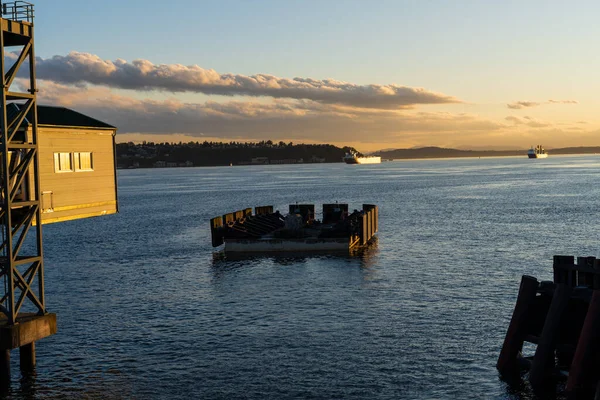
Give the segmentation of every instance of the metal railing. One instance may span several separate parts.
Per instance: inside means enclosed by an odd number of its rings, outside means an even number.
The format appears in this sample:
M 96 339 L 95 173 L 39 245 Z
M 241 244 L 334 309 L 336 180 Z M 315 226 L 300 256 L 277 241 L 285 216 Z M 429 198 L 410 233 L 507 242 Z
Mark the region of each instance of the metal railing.
M 15 2 L 2 3 L 1 9 L 3 18 L 15 21 L 33 23 L 34 13 L 34 5 L 30 3 L 22 1 L 13 1 Z

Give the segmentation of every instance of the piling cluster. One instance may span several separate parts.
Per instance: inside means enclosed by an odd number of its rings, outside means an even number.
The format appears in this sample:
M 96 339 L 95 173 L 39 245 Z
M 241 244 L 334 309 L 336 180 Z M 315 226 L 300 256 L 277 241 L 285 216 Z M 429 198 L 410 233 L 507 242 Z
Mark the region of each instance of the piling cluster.
M 362 212 L 360 216 L 361 220 L 360 225 L 361 230 L 360 235 L 361 246 L 367 244 L 378 230 L 378 207 L 375 205 L 364 204 Z
M 529 372 L 528 378 L 534 392 L 540 396 L 547 396 L 549 391 L 555 390 L 557 381 L 566 379 L 566 390 L 570 399 L 587 399 L 600 398 L 600 260 L 593 257 L 578 257 L 576 264 L 574 256 L 554 256 L 554 272 L 553 281 L 538 281 L 535 277 L 523 275 L 514 311 L 497 364 L 497 368 L 503 377 L 509 380 L 519 375 L 524 370 Z M 523 356 L 522 351 L 525 342 L 536 345 L 534 356 Z

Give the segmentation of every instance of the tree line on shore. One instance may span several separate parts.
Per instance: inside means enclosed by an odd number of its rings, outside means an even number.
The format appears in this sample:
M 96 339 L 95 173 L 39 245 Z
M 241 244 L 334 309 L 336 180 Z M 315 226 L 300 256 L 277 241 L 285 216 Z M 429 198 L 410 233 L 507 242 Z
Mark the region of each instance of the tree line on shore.
M 253 159 L 264 158 L 275 161 L 317 162 L 341 162 L 346 152 L 355 150 L 351 147 L 339 147 L 328 144 L 296 144 L 268 140 L 257 142 L 205 142 L 172 143 L 164 142 L 160 143 L 150 142 L 135 143 L 131 142 L 116 144 L 117 166 L 124 168 L 133 166 L 140 167 L 153 167 L 158 162 L 181 165 L 186 163 L 196 166 L 220 166 L 244 164 L 251 163 Z

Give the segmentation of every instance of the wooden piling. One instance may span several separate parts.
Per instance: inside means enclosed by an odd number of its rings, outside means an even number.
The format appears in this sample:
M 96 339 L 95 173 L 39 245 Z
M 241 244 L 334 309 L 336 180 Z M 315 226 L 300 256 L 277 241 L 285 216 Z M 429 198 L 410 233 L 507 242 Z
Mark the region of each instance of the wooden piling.
M 361 217 L 361 245 L 365 245 L 367 242 L 368 233 L 368 229 L 367 214 L 363 214 Z
M 361 244 L 367 244 L 370 240 L 378 230 L 378 210 L 377 206 L 369 204 L 363 204 L 362 210 L 363 212 L 361 233 Z
M 574 266 L 575 261 L 574 256 L 569 256 L 555 255 L 553 258 L 554 283 L 562 283 L 566 284 L 570 286 L 574 286 L 576 281 Z
M 567 256 L 555 255 L 553 258 L 553 279 L 554 283 L 563 283 L 567 281 L 566 271 L 565 270 L 565 266 L 574 265 L 574 256 Z
M 600 378 L 600 290 L 594 290 L 579 338 L 578 344 L 573 359 L 569 373 L 566 390 L 570 398 L 592 398 L 596 390 L 597 383 Z
M 593 257 L 577 257 L 577 272 L 576 270 L 577 278 L 577 286 L 585 286 L 593 288 L 594 276 L 594 265 L 596 261 L 596 258 L 592 256 Z
M 374 231 L 375 233 L 378 232 L 378 208 L 376 205 L 374 208 L 375 224 Z
M 273 212 L 273 206 L 257 206 L 259 207 L 255 207 L 255 215 L 259 215 L 272 214 Z
M 10 386 L 11 377 L 10 370 L 10 349 L 0 349 L 0 388 L 5 388 Z
M 556 287 L 544 324 L 538 343 L 529 374 L 529 380 L 535 392 L 541 392 L 553 376 L 555 365 L 555 353 L 560 326 L 568 306 L 572 290 L 571 286 L 560 282 Z
M 30 343 L 19 347 L 20 357 L 20 368 L 22 372 L 26 373 L 30 373 L 34 371 L 36 363 L 35 346 L 35 341 Z
M 595 259 L 592 268 L 594 271 L 593 282 L 592 289 L 596 290 L 600 290 L 600 259 Z
M 56 314 L 50 313 L 39 315 L 31 313 L 20 313 L 15 324 L 8 324 L 7 318 L 0 316 L 0 386 L 7 387 L 10 383 L 10 350 L 20 348 L 21 367 L 27 370 L 35 366 L 35 347 L 34 342 L 56 333 Z
M 372 219 L 372 213 L 370 210 L 366 212 L 367 220 L 367 234 L 366 241 L 367 243 L 370 239 L 372 235 L 373 222 Z
M 222 217 L 222 223 L 225 225 L 232 223 L 235 221 L 235 217 L 234 213 L 227 213 L 229 214 L 224 214 Z
M 524 274 L 522 278 L 516 303 L 511 320 L 502 348 L 496 367 L 501 374 L 506 377 L 512 376 L 518 372 L 518 356 L 522 348 L 525 337 L 527 333 L 530 314 L 536 295 L 539 281 L 535 278 Z
M 211 235 L 212 246 L 217 247 L 224 243 L 223 240 L 222 230 L 223 226 L 223 217 L 219 216 L 211 219 L 210 221 Z

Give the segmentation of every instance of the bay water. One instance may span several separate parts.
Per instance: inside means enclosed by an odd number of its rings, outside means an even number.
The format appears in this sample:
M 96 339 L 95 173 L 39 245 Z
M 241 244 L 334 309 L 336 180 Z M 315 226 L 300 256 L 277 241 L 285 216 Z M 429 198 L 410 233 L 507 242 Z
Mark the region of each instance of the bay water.
M 37 375 L 20 377 L 17 352 L 13 356 L 13 381 L 8 398 L 264 399 L 269 398 L 409 399 L 534 398 L 527 385 L 509 386 L 498 377 L 495 365 L 513 309 L 522 274 L 552 280 L 552 255 L 599 256 L 600 156 L 553 156 L 543 160 L 500 158 L 394 161 L 375 165 L 321 164 L 118 170 L 120 214 L 44 226 L 45 275 L 48 310 L 58 314 L 58 333 L 37 343 Z M 209 218 L 248 207 L 271 205 L 282 211 L 297 203 L 348 203 L 351 210 L 367 203 L 379 205 L 379 230 L 377 241 L 364 252 L 350 257 L 327 255 L 261 256 L 232 260 L 210 244 Z

